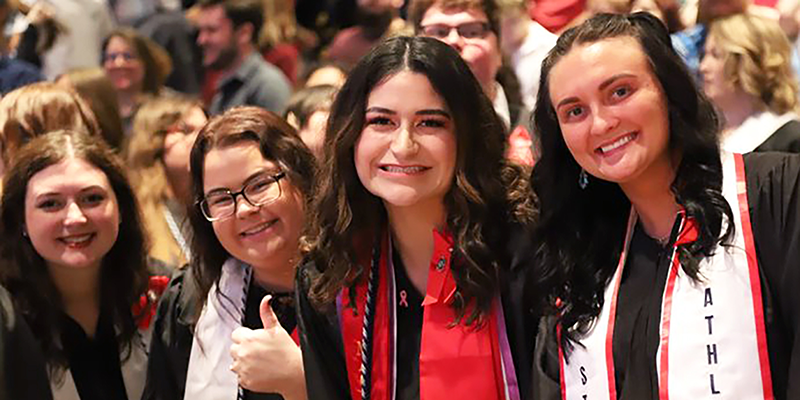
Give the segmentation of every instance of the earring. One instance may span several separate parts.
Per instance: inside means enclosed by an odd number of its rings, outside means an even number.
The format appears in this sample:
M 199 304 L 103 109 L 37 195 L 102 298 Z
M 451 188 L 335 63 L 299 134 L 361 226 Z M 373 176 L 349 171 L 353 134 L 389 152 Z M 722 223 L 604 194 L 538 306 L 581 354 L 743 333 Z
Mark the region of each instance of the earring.
M 588 185 L 589 182 L 588 175 L 584 169 L 582 168 L 579 174 L 578 184 L 581 189 L 585 189 Z

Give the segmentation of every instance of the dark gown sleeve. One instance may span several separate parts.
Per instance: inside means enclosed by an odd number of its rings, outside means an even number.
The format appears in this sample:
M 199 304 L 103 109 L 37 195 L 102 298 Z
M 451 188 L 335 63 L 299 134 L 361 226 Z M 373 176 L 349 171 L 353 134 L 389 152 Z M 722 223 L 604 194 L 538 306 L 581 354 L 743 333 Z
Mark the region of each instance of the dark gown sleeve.
M 312 280 L 318 273 L 313 263 L 307 263 L 298 270 L 296 286 L 296 298 L 298 329 L 303 357 L 304 368 L 308 394 L 308 399 L 321 400 L 344 400 L 350 398 L 350 392 L 343 349 L 343 344 L 336 314 L 335 305 L 331 305 L 323 312 L 313 307 L 307 294 Z
M 10 295 L 5 288 L 0 287 L 0 399 L 27 399 L 48 400 L 52 399 L 52 395 L 45 366 L 45 360 L 38 343 L 22 316 L 15 308 Z
M 756 152 L 767 152 L 774 151 L 794 153 L 800 153 L 800 121 L 792 120 L 782 126 L 772 135 L 754 150 Z
M 800 399 L 800 346 L 794 346 L 794 339 L 800 330 L 800 300 L 798 296 L 800 284 L 800 156 L 774 153 L 752 153 L 744 156 L 748 190 L 748 199 L 755 244 L 762 277 L 763 296 L 765 303 L 765 319 L 774 392 L 778 399 Z
M 193 336 L 193 321 L 196 316 L 197 305 L 196 298 L 197 294 L 196 287 L 189 268 L 185 268 L 176 272 L 160 300 L 153 328 L 148 364 L 147 378 L 143 400 L 178 400 L 183 399 L 187 371 Z

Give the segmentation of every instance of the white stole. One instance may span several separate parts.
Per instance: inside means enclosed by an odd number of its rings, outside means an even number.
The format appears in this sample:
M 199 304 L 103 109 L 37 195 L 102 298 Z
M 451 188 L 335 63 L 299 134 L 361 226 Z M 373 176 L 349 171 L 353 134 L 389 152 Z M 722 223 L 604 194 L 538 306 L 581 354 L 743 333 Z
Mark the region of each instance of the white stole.
M 771 376 L 766 340 L 760 279 L 750 221 L 743 162 L 740 155 L 723 153 L 723 195 L 730 205 L 734 215 L 735 236 L 731 246 L 718 247 L 714 255 L 703 259 L 700 264 L 701 282 L 693 282 L 681 268 L 674 249 L 662 300 L 660 342 L 655 362 L 659 381 L 659 399 L 773 399 Z M 602 311 L 587 335 L 574 347 L 567 364 L 560 347 L 562 399 L 616 399 L 613 351 L 613 328 L 617 295 L 628 245 L 635 221 L 632 214 L 620 263 L 606 292 Z
M 219 284 L 212 285 L 195 329 L 187 372 L 184 400 L 231 400 L 236 398 L 238 390 L 238 376 L 230 370 L 233 361 L 230 352 L 232 344 L 232 332 L 242 325 L 246 297 L 252 275 L 251 267 L 234 258 L 230 258 L 223 265 Z

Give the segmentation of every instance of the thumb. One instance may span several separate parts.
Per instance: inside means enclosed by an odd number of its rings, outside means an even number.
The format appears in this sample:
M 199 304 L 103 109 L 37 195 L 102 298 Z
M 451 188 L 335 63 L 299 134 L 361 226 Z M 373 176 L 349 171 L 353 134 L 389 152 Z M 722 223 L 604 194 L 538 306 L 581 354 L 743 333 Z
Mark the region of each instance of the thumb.
M 270 304 L 272 297 L 271 295 L 265 295 L 260 304 L 260 315 L 264 330 L 265 329 L 270 329 L 274 327 L 279 326 L 279 322 Z

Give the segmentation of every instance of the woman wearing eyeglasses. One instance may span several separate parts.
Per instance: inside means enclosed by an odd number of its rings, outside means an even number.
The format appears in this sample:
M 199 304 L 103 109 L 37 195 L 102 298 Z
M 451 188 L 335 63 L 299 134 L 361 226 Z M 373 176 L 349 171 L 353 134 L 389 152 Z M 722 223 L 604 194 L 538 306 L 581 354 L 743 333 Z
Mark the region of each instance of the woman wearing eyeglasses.
M 188 211 L 193 233 L 191 267 L 173 279 L 160 304 L 155 324 L 145 399 L 202 399 L 235 398 L 237 392 L 242 399 L 305 399 L 305 387 L 300 349 L 292 338 L 296 324 L 293 300 L 295 264 L 299 261 L 298 242 L 304 223 L 304 212 L 315 174 L 314 157 L 294 130 L 278 116 L 257 107 L 236 107 L 210 120 L 201 130 L 191 152 L 192 195 L 197 204 Z

